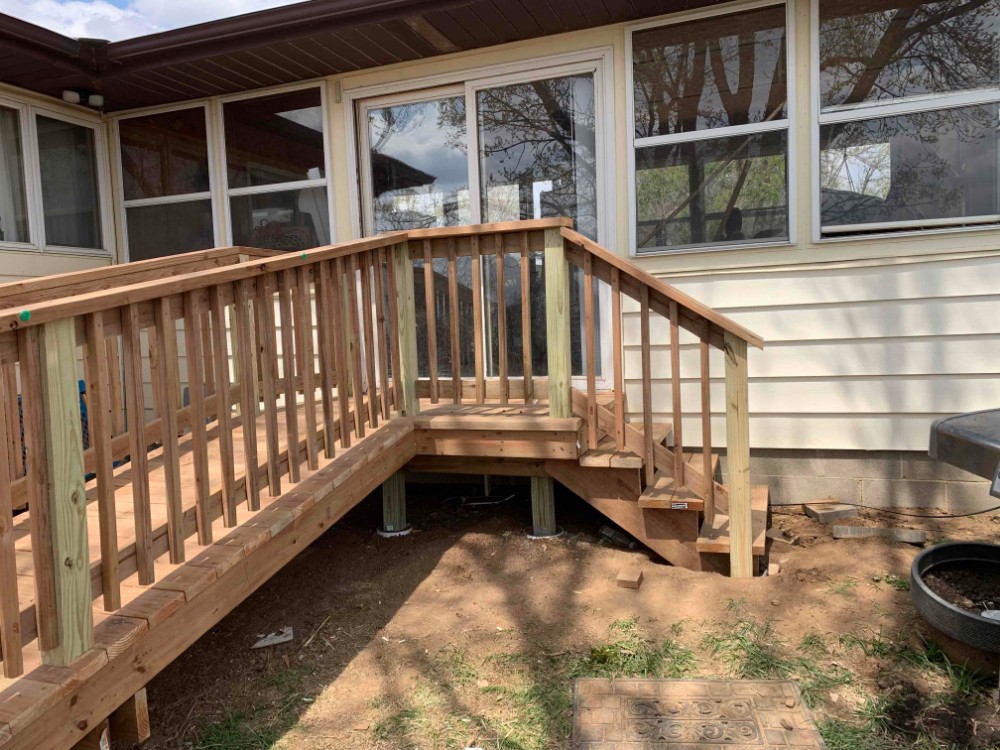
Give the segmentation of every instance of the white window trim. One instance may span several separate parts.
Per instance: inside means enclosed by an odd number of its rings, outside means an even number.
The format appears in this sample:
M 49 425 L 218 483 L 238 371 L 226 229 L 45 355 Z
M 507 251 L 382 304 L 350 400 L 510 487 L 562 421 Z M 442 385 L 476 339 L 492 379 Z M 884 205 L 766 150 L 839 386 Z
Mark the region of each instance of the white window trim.
M 329 242 L 334 242 L 336 237 L 334 197 L 331 180 L 333 171 L 332 156 L 332 140 L 329 114 L 328 87 L 323 79 L 305 82 L 219 97 L 213 99 L 214 119 L 217 124 L 213 129 L 216 137 L 219 168 L 219 188 L 220 200 L 218 210 L 221 220 L 224 244 L 233 245 L 233 237 L 230 198 L 308 188 L 325 187 L 329 229 Z M 324 177 L 319 179 L 291 181 L 266 185 L 237 188 L 230 188 L 228 182 L 228 165 L 226 161 L 225 130 L 223 109 L 225 104 L 240 101 L 244 101 L 309 89 L 318 89 L 320 96 L 321 118 L 323 130 L 324 162 Z
M 370 225 L 370 182 L 369 167 L 360 163 L 359 155 L 365 152 L 367 141 L 367 123 L 364 114 L 368 109 L 406 102 L 425 101 L 464 93 L 466 100 L 471 223 L 481 223 L 481 204 L 479 170 L 479 144 L 475 101 L 478 90 L 542 79 L 589 73 L 594 76 L 595 111 L 598 127 L 604 132 L 595 139 L 597 180 L 597 242 L 612 249 L 616 247 L 615 135 L 614 56 L 613 46 L 605 46 L 564 54 L 532 58 L 494 66 L 469 68 L 442 74 L 355 88 L 343 91 L 344 133 L 348 173 L 350 216 L 353 237 L 360 238 Z M 598 388 L 610 388 L 611 374 L 610 288 L 599 285 L 599 305 L 610 314 L 601 315 L 601 371 L 606 375 L 598 381 Z M 579 387 L 585 385 L 585 376 L 574 376 L 574 384 Z
M 797 194 L 796 103 L 795 25 L 794 0 L 740 0 L 694 11 L 671 14 L 629 25 L 625 29 L 625 115 L 627 131 L 626 165 L 628 200 L 628 255 L 633 258 L 698 253 L 708 253 L 795 246 L 797 242 L 798 228 Z M 638 31 L 771 7 L 785 8 L 786 68 L 786 117 L 782 120 L 641 138 L 635 138 L 633 47 L 633 34 Z M 636 149 L 664 144 L 696 141 L 754 133 L 782 131 L 787 131 L 786 173 L 787 189 L 788 237 L 772 241 L 749 241 L 725 244 L 718 243 L 638 250 L 635 158 Z
M 205 102 L 188 103 L 180 105 L 170 105 L 162 107 L 148 108 L 115 116 L 110 123 L 110 135 L 113 147 L 113 172 L 116 178 L 116 212 L 121 232 L 121 241 L 123 260 L 128 263 L 131 259 L 128 237 L 127 208 L 134 208 L 197 202 L 210 200 L 213 217 L 213 245 L 218 245 L 217 208 L 215 193 L 216 173 L 211 132 L 212 124 L 209 104 Z M 192 109 L 202 109 L 205 118 L 206 136 L 206 156 L 208 164 L 209 182 L 209 190 L 197 192 L 147 198 L 126 200 L 124 194 L 124 180 L 120 134 L 120 123 L 125 120 L 183 111 Z
M 810 0 L 810 76 L 811 98 L 810 107 L 812 219 L 812 239 L 814 243 L 823 243 L 933 235 L 995 230 L 1000 222 L 1000 215 L 980 215 L 939 219 L 898 221 L 844 225 L 823 225 L 821 213 L 821 176 L 820 130 L 823 125 L 850 122 L 989 104 L 1000 104 L 1000 87 L 977 88 L 966 91 L 916 95 L 884 101 L 865 102 L 854 105 L 835 105 L 823 108 L 821 103 L 820 78 L 819 0 Z
M 108 154 L 105 124 L 99 116 L 69 108 L 65 109 L 30 98 L 20 98 L 11 91 L 3 90 L 0 94 L 0 106 L 18 111 L 23 168 L 22 174 L 28 223 L 28 242 L 0 241 L 0 250 L 10 251 L 111 258 L 115 244 L 114 224 L 109 177 L 107 172 Z M 80 248 L 48 244 L 45 238 L 45 227 L 37 130 L 38 115 L 87 128 L 93 131 L 95 169 L 97 181 L 97 194 L 102 248 Z

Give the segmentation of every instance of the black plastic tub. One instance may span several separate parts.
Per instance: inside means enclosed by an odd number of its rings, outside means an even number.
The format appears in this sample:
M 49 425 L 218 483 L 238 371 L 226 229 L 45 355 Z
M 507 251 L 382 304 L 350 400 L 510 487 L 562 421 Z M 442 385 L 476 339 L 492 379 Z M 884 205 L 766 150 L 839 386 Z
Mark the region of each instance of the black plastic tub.
M 952 661 L 981 672 L 995 672 L 1000 658 L 1000 622 L 963 609 L 947 601 L 930 589 L 923 578 L 928 572 L 952 569 L 963 569 L 1000 574 L 1000 545 L 976 542 L 951 542 L 937 545 L 920 553 L 914 561 L 911 570 L 911 596 L 916 609 L 930 627 L 932 636 Z

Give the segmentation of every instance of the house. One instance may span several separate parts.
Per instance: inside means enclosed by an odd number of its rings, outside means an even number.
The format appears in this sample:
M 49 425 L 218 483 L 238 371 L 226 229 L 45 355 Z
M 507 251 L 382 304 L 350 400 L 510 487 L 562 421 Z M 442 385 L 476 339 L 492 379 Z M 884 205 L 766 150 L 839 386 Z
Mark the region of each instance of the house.
M 113 719 L 139 739 L 148 681 L 364 498 L 382 487 L 384 534 L 407 531 L 404 471 L 530 476 L 533 535 L 557 534 L 553 482 L 560 482 L 675 566 L 746 578 L 766 571 L 768 505 L 828 497 L 875 506 L 978 510 L 992 506 L 986 483 L 927 459 L 928 430 L 935 417 L 999 404 L 1000 262 L 1000 1 L 863 3 L 801 0 L 706 3 L 665 0 L 315 0 L 119 42 L 71 38 L 0 15 L 0 281 L 0 337 L 0 536 L 0 745 L 9 750 L 94 746 Z
M 667 0 L 382 0 L 316 0 L 121 42 L 70 39 L 9 17 L 0 17 L 0 275 L 8 281 L 227 245 L 295 250 L 392 230 L 555 216 L 570 216 L 580 232 L 763 336 L 768 348 L 749 354 L 752 470 L 778 504 L 831 496 L 868 505 L 974 510 L 990 504 L 986 484 L 925 459 L 929 426 L 936 417 L 1000 404 L 1000 162 L 998 156 L 1000 5 L 992 0 L 870 3 L 803 0 L 714 3 Z M 638 306 L 624 309 L 626 388 L 631 402 L 641 398 Z M 597 299 L 599 376 L 611 373 L 608 298 Z M 700 435 L 696 378 L 681 385 L 688 437 Z M 671 377 L 654 364 L 654 413 L 671 414 Z M 723 381 L 711 383 L 714 444 L 724 444 Z M 504 305 L 519 305 L 522 277 L 537 291 L 532 273 L 506 278 Z M 654 359 L 667 358 L 668 331 L 652 330 Z M 580 376 L 586 352 L 576 327 L 573 370 Z M 487 325 L 489 367 L 496 370 L 497 336 Z M 698 360 L 697 343 L 681 340 L 681 359 Z M 544 336 L 537 334 L 535 371 L 544 364 Z M 571 304 L 581 310 L 582 277 L 576 276 Z M 510 341 L 520 337 L 521 317 L 511 314 Z

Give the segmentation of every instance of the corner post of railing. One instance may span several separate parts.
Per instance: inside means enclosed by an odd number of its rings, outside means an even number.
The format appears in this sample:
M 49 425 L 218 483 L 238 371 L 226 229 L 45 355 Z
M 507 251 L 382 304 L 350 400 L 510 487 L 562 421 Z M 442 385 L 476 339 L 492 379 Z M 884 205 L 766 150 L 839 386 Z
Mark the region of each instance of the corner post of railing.
M 546 322 L 549 393 L 549 412 L 552 417 L 567 418 L 572 416 L 571 396 L 570 305 L 570 270 L 562 235 L 559 227 L 544 229 Z
M 52 542 L 52 560 L 55 589 L 55 612 L 39 612 L 39 617 L 47 616 L 55 618 L 58 645 L 42 653 L 42 663 L 55 666 L 67 666 L 94 645 L 90 570 L 80 398 L 77 371 L 76 332 L 75 319 L 70 318 L 41 324 L 39 340 L 40 391 L 47 471 L 47 508 Z
M 727 458 L 728 470 L 730 556 L 730 575 L 735 578 L 744 578 L 753 576 L 752 546 L 753 542 L 750 473 L 748 394 L 747 343 L 743 338 L 727 331 L 724 335 L 726 402 Z
M 419 414 L 419 402 L 416 391 L 418 368 L 416 333 L 416 320 L 413 264 L 410 258 L 408 242 L 404 241 L 393 246 L 390 251 L 395 288 L 389 292 L 395 295 L 398 323 L 393 335 L 397 337 L 399 353 L 399 372 L 393 372 L 393 379 L 398 378 L 400 383 L 401 402 L 396 407 L 402 417 L 411 417 Z M 406 516 L 406 496 L 405 473 L 401 470 L 382 484 L 383 504 L 383 525 L 379 532 L 382 536 L 391 537 L 408 534 L 410 530 Z

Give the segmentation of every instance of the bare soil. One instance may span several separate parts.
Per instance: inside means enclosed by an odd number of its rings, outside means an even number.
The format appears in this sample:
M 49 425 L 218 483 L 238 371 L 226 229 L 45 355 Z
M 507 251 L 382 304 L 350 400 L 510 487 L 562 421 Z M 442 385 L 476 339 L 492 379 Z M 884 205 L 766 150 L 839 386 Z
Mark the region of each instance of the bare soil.
M 919 547 L 875 539 L 832 540 L 830 529 L 802 515 L 799 506 L 774 511 L 770 559 L 781 566 L 776 575 L 740 581 L 673 568 L 644 551 L 610 547 L 597 537 L 604 518 L 572 495 L 557 495 L 557 516 L 566 533 L 553 540 L 529 540 L 530 508 L 526 486 L 493 489 L 515 497 L 499 505 L 470 505 L 456 496 L 481 489 L 443 484 L 411 487 L 409 511 L 415 532 L 405 538 L 383 539 L 373 533 L 380 519 L 380 497 L 371 496 L 186 652 L 148 685 L 153 734 L 147 749 L 281 749 L 463 747 L 465 741 L 486 748 L 567 748 L 572 667 L 608 640 L 611 624 L 635 618 L 636 629 L 652 643 L 669 643 L 691 658 L 690 676 L 730 676 L 744 664 L 716 646 L 747 623 L 769 623 L 767 646 L 795 658 L 795 675 L 819 674 L 813 708 L 833 750 L 863 746 L 831 739 L 833 732 L 867 726 L 874 701 L 882 701 L 879 721 L 898 724 L 901 738 L 926 732 L 942 744 L 921 747 L 1000 748 L 1000 726 L 995 705 L 972 699 L 953 700 L 956 682 L 929 654 L 908 590 L 909 567 Z M 864 511 L 856 522 L 927 529 L 932 540 L 996 540 L 1000 532 L 999 518 L 917 519 Z M 251 651 L 258 636 L 289 626 L 295 630 L 292 643 Z M 616 576 L 623 567 L 640 565 L 645 577 L 638 591 L 617 587 Z

